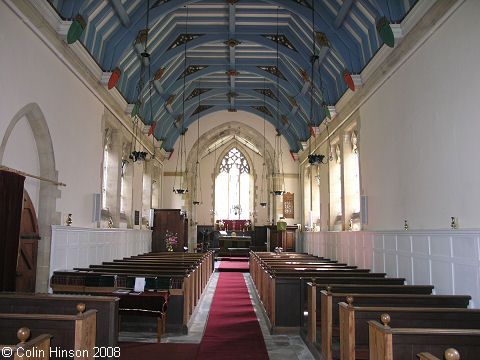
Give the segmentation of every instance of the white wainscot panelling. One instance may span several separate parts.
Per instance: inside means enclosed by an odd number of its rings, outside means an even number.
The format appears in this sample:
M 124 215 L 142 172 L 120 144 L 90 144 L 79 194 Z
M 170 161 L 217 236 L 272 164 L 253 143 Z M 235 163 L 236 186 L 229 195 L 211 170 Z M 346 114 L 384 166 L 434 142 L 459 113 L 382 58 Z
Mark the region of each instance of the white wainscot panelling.
M 417 254 L 424 254 L 428 255 L 430 251 L 429 250 L 429 237 L 427 236 L 412 236 L 412 251 Z
M 384 252 L 380 249 L 374 249 L 373 252 L 373 266 L 372 270 L 375 272 L 385 272 L 385 256 Z
M 414 256 L 412 260 L 413 264 L 413 279 L 412 284 L 423 284 L 430 285 L 432 284 L 431 279 L 431 274 L 430 261 L 427 256 L 422 257 L 418 256 Z
M 52 231 L 50 261 L 50 278 L 55 270 L 68 270 L 78 267 L 87 267 L 92 264 L 99 264 L 105 261 L 111 261 L 115 259 L 146 253 L 151 251 L 151 240 L 152 236 L 150 230 L 116 229 L 99 229 L 83 228 L 60 226 L 52 225 Z
M 432 278 L 432 284 L 435 288 L 435 293 L 443 295 L 446 294 L 453 294 L 453 267 L 451 262 L 447 260 L 441 260 L 437 258 L 431 260 Z
M 397 255 L 394 251 L 386 250 L 385 257 L 385 271 L 389 277 L 399 277 L 398 272 L 398 268 Z
M 392 250 L 397 250 L 396 242 L 396 238 L 395 234 L 385 234 L 384 237 L 384 245 L 385 249 Z
M 477 253 L 478 249 L 476 245 L 477 239 L 473 236 L 469 237 L 463 236 L 454 236 L 452 244 L 453 253 L 453 257 L 458 258 L 463 258 L 467 260 L 471 260 L 478 259 L 478 255 Z
M 370 269 L 375 272 L 386 272 L 388 277 L 400 277 L 405 278 L 406 284 L 421 285 L 429 284 L 434 286 L 434 294 L 446 294 L 469 295 L 473 297 L 469 307 L 480 308 L 480 230 L 458 230 L 408 231 L 367 231 L 355 232 L 349 231 L 304 233 L 304 241 L 310 243 L 306 247 L 310 254 L 326 257 L 360 267 Z
M 402 255 L 398 255 L 397 260 L 398 258 L 398 277 L 405 278 L 405 283 L 409 285 L 413 284 L 412 264 L 412 260 L 411 256 Z
M 451 255 L 451 237 L 449 236 L 435 236 L 437 237 L 430 238 L 430 250 L 431 248 L 430 254 L 432 255 L 445 256 L 450 257 Z

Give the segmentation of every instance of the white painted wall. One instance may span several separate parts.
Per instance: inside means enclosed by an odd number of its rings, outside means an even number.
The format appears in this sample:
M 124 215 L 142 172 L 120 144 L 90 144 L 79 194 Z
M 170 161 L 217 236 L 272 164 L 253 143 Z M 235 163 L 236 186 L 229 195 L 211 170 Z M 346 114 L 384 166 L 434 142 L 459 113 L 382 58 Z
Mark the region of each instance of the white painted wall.
M 67 213 L 72 213 L 73 224 L 77 226 L 92 226 L 93 193 L 99 193 L 101 188 L 102 135 L 100 128 L 103 106 L 78 80 L 46 46 L 2 2 L 0 6 L 0 47 L 9 51 L 3 51 L 0 60 L 1 95 L 0 100 L 0 134 L 2 138 L 11 120 L 18 111 L 29 103 L 37 103 L 46 119 L 52 140 L 59 181 L 66 183 L 67 187 L 61 189 L 61 196 L 57 201 L 57 210 L 61 212 L 61 218 L 63 222 Z M 38 166 L 32 163 L 38 156 L 34 144 L 25 147 L 26 143 L 31 141 L 32 135 L 27 122 L 23 120 L 14 131 L 14 137 L 8 141 L 5 160 L 14 168 L 23 166 L 38 176 Z
M 438 230 L 436 231 L 355 231 L 331 232 L 302 232 L 303 250 L 313 255 L 326 257 L 377 272 L 386 272 L 388 277 L 396 277 L 405 278 L 405 283 L 409 285 L 434 285 L 434 293 L 448 295 L 470 295 L 472 299 L 469 306 L 477 309 L 480 305 L 480 230 Z
M 67 213 L 72 213 L 73 226 L 84 228 L 97 227 L 93 220 L 93 193 L 101 193 L 103 146 L 104 129 L 102 124 L 105 108 L 103 104 L 35 33 L 1 1 L 0 6 L 0 46 L 3 50 L 0 59 L 0 139 L 3 139 L 12 120 L 19 111 L 29 104 L 37 104 L 47 124 L 53 148 L 53 154 L 59 182 L 67 183 L 67 187 L 58 187 L 59 196 L 56 200 L 56 210 L 60 216 L 52 215 L 54 225 L 64 224 Z M 34 134 L 27 119 L 22 117 L 8 137 L 1 164 L 40 176 L 39 157 L 52 156 L 48 154 L 38 154 Z M 49 235 L 45 233 L 39 249 L 37 276 L 37 291 L 46 291 L 48 282 L 50 254 Z M 131 197 L 136 210 L 142 210 L 142 167 L 139 167 L 133 182 L 135 188 Z M 27 178 L 26 187 L 32 198 L 35 208 L 39 209 L 39 183 Z M 78 237 L 81 246 L 83 241 L 89 242 L 88 237 Z M 68 45 L 64 44 L 65 50 L 69 54 Z M 135 236 L 133 231 L 128 236 Z M 117 122 L 118 128 L 123 127 Z M 86 77 L 90 75 L 80 74 Z
M 449 229 L 451 215 L 458 218 L 459 227 L 465 229 L 479 228 L 478 205 L 480 201 L 480 168 L 478 164 L 478 135 L 480 131 L 478 91 L 480 54 L 478 43 L 480 7 L 480 1 L 470 0 L 464 3 L 445 23 L 400 69 L 360 110 L 361 125 L 360 136 L 361 175 L 364 195 L 368 195 L 369 224 L 366 228 L 371 230 L 401 229 L 406 218 L 411 229 Z

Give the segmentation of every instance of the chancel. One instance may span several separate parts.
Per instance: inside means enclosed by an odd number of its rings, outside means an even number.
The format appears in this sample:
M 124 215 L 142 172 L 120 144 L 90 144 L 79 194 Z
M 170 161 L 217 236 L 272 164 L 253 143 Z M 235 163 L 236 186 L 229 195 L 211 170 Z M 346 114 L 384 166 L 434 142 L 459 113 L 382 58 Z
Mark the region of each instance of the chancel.
M 155 359 L 303 359 L 477 359 L 480 348 L 480 227 L 478 216 L 480 169 L 477 163 L 480 103 L 476 84 L 480 82 L 478 41 L 480 2 L 476 0 L 110 0 L 0 0 L 0 8 L 0 274 L 0 349 L 2 357 L 32 359 L 62 358 Z

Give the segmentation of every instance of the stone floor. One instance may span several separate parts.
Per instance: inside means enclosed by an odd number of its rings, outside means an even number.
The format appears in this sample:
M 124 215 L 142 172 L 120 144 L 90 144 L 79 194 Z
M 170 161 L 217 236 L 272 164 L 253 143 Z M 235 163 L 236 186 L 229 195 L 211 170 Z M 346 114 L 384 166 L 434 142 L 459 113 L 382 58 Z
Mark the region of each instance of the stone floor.
M 261 305 L 251 278 L 249 273 L 244 273 L 244 276 L 253 306 L 262 330 L 270 359 L 271 360 L 313 360 L 314 358 L 303 341 L 300 335 L 271 335 L 268 330 Z M 210 307 L 218 280 L 219 273 L 215 272 L 211 277 L 207 286 L 188 324 L 189 331 L 188 335 L 168 334 L 162 335 L 162 342 L 169 342 L 200 343 L 207 320 Z M 154 330 L 150 332 L 128 332 L 124 331 L 120 332 L 119 341 L 131 341 L 156 342 L 156 334 Z

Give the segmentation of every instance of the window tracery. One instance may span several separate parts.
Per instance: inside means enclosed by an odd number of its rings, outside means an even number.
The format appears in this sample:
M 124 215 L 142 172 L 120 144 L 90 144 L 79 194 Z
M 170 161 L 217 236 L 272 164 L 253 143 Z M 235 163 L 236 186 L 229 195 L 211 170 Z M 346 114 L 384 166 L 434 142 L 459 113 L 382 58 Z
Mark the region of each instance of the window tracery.
M 250 167 L 247 160 L 244 156 L 238 149 L 234 147 L 228 152 L 222 160 L 219 170 L 221 172 L 230 172 L 233 166 L 236 166 L 240 173 L 240 174 L 245 173 L 250 174 Z

